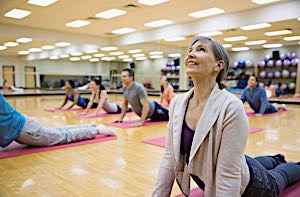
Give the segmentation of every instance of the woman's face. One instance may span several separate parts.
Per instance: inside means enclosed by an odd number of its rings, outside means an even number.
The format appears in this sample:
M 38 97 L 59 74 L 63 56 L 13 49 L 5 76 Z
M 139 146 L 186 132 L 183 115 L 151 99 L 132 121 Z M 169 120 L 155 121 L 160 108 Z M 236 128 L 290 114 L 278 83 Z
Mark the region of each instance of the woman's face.
M 256 87 L 257 86 L 257 82 L 255 77 L 254 76 L 250 76 L 248 80 L 248 86 L 251 87 Z
M 68 90 L 72 89 L 72 87 L 68 81 L 66 81 L 65 84 L 65 88 Z
M 167 82 L 166 80 L 162 79 L 160 81 L 161 86 L 165 85 Z
M 95 81 L 91 81 L 89 84 L 89 88 L 94 91 L 96 91 L 98 88 L 97 83 L 96 85 Z
M 185 60 L 186 70 L 187 75 L 191 76 L 194 75 L 199 75 L 202 77 L 207 77 L 212 76 L 215 71 L 215 69 L 218 65 L 214 55 L 212 51 L 211 44 L 208 42 L 204 42 L 198 41 L 193 44 L 191 48 L 188 49 L 188 52 L 187 56 Z

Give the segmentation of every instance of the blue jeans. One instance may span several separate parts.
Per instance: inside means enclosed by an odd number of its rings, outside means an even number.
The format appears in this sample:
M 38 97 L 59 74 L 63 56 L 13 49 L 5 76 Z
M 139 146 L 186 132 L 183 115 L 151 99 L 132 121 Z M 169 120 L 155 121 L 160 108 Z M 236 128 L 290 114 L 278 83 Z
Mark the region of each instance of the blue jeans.
M 248 165 L 250 173 L 250 180 L 248 184 L 246 189 L 242 195 L 244 197 L 276 197 L 289 185 L 295 183 L 300 180 L 300 163 L 286 163 L 282 155 L 276 155 L 274 156 L 266 156 L 253 158 L 246 156 L 246 161 Z
M 169 119 L 169 111 L 161 106 L 161 105 L 156 102 L 154 102 L 155 106 L 154 112 L 153 113 L 151 117 L 149 118 L 153 121 L 168 121 Z

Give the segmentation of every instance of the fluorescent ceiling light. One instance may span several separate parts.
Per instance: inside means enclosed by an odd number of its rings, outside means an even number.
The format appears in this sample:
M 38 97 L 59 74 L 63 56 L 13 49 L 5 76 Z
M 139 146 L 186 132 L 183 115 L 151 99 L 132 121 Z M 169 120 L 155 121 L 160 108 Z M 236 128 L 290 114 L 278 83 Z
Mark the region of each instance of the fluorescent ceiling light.
M 72 57 L 68 60 L 73 61 L 79 61 L 81 59 L 78 57 Z
M 39 48 L 31 48 L 27 51 L 35 53 L 36 52 L 41 52 L 43 50 Z
M 284 37 L 283 39 L 286 41 L 291 41 L 300 40 L 300 36 L 292 36 L 290 37 Z
M 151 51 L 153 52 L 149 52 L 149 55 L 160 55 L 164 53 L 160 51 Z
M 230 44 L 223 44 L 222 46 L 225 48 L 229 48 L 233 46 Z
M 70 55 L 75 56 L 81 56 L 83 54 L 80 52 L 73 52 L 71 53 L 70 54 Z
M 105 54 L 99 53 L 95 54 L 92 56 L 97 57 L 101 57 L 105 56 Z
M 278 1 L 280 0 L 251 0 L 252 2 L 260 5 L 262 4 L 266 4 Z
M 260 24 L 250 25 L 246 26 L 242 26 L 241 29 L 244 30 L 248 31 L 249 30 L 261 29 L 264 28 L 271 27 L 271 24 L 267 23 L 262 23 Z
M 4 50 L 8 48 L 5 46 L 1 46 L 0 44 L 0 50 Z
M 109 61 L 114 60 L 117 58 L 115 57 L 102 57 L 101 60 L 105 61 Z
M 135 29 L 131 28 L 119 28 L 121 29 L 116 29 L 112 31 L 112 33 L 117 34 L 123 34 L 130 33 L 135 31 Z
M 280 30 L 278 31 L 266 32 L 265 35 L 268 36 L 276 36 L 281 35 L 290 34 L 293 32 L 290 30 Z
M 189 13 L 189 16 L 196 18 L 206 17 L 209 16 L 223 13 L 225 11 L 219 8 L 214 8 L 216 7 L 212 8 L 211 8 L 203 10 L 197 11 L 198 12 Z
M 133 53 L 138 53 L 142 51 L 143 50 L 137 49 L 132 49 L 134 50 L 130 50 L 127 52 L 132 54 Z
M 32 41 L 32 38 L 20 38 L 16 40 L 18 43 L 27 43 Z
M 90 54 L 98 52 L 99 51 L 95 49 L 93 50 L 87 50 L 86 53 Z
M 151 6 L 163 3 L 168 1 L 170 0 L 138 0 L 138 3 L 146 5 Z
M 122 60 L 125 62 L 132 62 L 134 60 L 131 58 L 127 58 Z
M 198 36 L 207 36 L 207 37 L 220 35 L 224 34 L 220 31 L 213 31 L 209 32 L 199 33 Z
M 125 59 L 130 57 L 127 55 L 122 55 L 117 57 L 120 59 Z
M 59 0 L 28 0 L 27 3 L 29 4 L 36 5 L 44 7 L 48 6 L 58 1 Z
M 15 42 L 8 42 L 4 43 L 4 46 L 9 47 L 14 47 L 19 45 L 19 43 Z
M 254 45 L 259 45 L 264 44 L 268 41 L 264 40 L 257 40 L 255 41 L 251 41 L 245 42 L 245 45 L 251 45 L 249 46 Z
M 142 57 L 146 55 L 144 54 L 136 54 L 132 55 L 132 57 Z
M 263 45 L 263 48 L 278 48 L 284 46 L 282 44 L 278 43 L 274 44 L 267 44 Z
M 119 55 L 123 55 L 125 53 L 121 51 L 116 51 L 118 52 L 110 52 L 109 55 L 118 56 Z
M 91 62 L 97 62 L 101 60 L 98 58 L 92 58 L 88 60 Z
M 109 9 L 111 10 L 107 10 L 96 14 L 96 17 L 103 18 L 107 19 L 119 16 L 127 13 L 126 11 L 117 9 Z
M 70 22 L 65 24 L 66 26 L 75 28 L 79 28 L 90 24 L 91 22 L 84 20 L 74 20 L 76 21 L 72 21 Z
M 55 46 L 51 45 L 45 45 L 41 47 L 43 50 L 51 50 L 55 48 Z
M 172 53 L 167 55 L 169 56 L 167 57 L 181 57 L 181 54 L 179 53 Z
M 232 51 L 245 51 L 250 49 L 247 47 L 235 47 L 237 48 L 232 48 Z
M 84 60 L 91 59 L 93 57 L 90 55 L 84 55 L 86 56 L 82 56 L 81 59 Z
M 173 23 L 173 21 L 164 19 L 159 20 L 153 21 L 143 24 L 145 25 L 143 26 L 152 27 L 158 27 L 168 25 Z
M 163 58 L 163 56 L 161 55 L 154 55 L 149 57 L 152 59 L 156 59 Z
M 49 59 L 55 60 L 59 59 L 59 57 L 54 55 L 52 56 L 50 56 Z
M 228 41 L 228 42 L 232 41 L 236 41 L 245 40 L 248 38 L 245 36 L 236 36 L 234 37 L 230 37 L 224 38 L 224 41 Z
M 29 54 L 29 51 L 19 51 L 18 54 L 21 55 L 25 55 Z
M 111 51 L 116 50 L 119 48 L 115 47 L 104 47 L 100 49 L 103 51 Z
M 139 61 L 148 59 L 145 57 L 138 57 L 136 58 L 135 59 L 135 60 L 139 60 Z
M 70 43 L 66 42 L 59 42 L 55 44 L 55 46 L 60 47 L 65 47 L 70 45 Z
M 17 9 L 13 9 L 8 12 L 4 14 L 6 15 L 3 16 L 17 19 L 21 19 L 31 14 L 31 12 L 26 10 Z
M 169 38 L 163 39 L 168 42 L 181 41 L 187 39 L 184 37 L 175 37 L 171 38 Z
M 66 58 L 70 56 L 67 54 L 63 54 L 59 56 L 61 57 L 59 58 Z

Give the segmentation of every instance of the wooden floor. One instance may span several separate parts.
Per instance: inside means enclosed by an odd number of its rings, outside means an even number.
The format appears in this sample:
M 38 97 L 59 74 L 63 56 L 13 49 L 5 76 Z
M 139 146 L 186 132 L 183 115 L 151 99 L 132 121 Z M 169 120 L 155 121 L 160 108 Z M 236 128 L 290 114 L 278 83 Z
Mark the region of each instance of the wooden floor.
M 158 125 L 128 129 L 116 129 L 118 136 L 117 140 L 110 141 L 44 152 L 4 159 L 0 159 L 0 196 L 88 196 L 150 196 L 155 182 L 159 166 L 160 160 L 164 152 L 163 148 L 158 147 L 141 143 L 144 139 L 162 136 L 166 134 L 166 123 Z M 289 110 L 288 112 L 266 117 L 252 117 L 248 119 L 252 127 L 259 127 L 265 130 L 254 134 L 250 134 L 246 152 L 246 154 L 253 156 L 259 155 L 274 154 L 279 152 L 286 155 L 287 160 L 293 161 L 300 160 L 300 105 L 288 105 Z M 36 118 L 45 126 L 50 127 L 79 124 L 89 124 L 93 121 L 97 123 L 108 122 L 117 119 L 119 116 L 113 116 L 95 119 L 79 119 L 74 116 L 80 112 L 68 112 L 52 113 L 44 111 L 45 108 L 54 108 L 60 106 L 63 100 L 63 96 L 42 96 L 38 97 L 9 97 L 8 100 L 15 108 L 23 113 Z M 111 100 L 115 102 L 121 102 L 122 95 L 109 95 Z M 176 184 L 171 195 L 179 194 L 180 192 Z M 149 97 L 153 100 L 158 100 L 158 97 Z M 126 118 L 135 118 L 135 115 L 131 115 Z M 246 111 L 249 111 L 249 106 L 245 105 Z

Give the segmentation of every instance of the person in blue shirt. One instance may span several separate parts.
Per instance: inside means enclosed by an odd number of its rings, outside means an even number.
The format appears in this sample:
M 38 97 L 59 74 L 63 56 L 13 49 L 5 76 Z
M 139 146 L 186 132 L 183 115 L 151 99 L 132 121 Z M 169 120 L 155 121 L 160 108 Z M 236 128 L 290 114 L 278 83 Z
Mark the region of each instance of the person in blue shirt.
M 62 109 L 66 104 L 68 101 L 72 101 L 73 102 L 72 105 L 67 108 L 69 110 L 76 105 L 84 109 L 88 107 L 87 106 L 90 100 L 87 98 L 85 98 L 81 97 L 79 92 L 78 89 L 75 88 L 75 82 L 72 80 L 67 80 L 65 83 L 65 87 L 66 93 L 64 103 L 57 109 Z M 93 102 L 91 108 L 97 108 L 98 104 Z
M 249 77 L 248 82 L 248 86 L 244 89 L 240 98 L 243 102 L 247 101 L 252 109 L 253 109 L 257 116 L 261 116 L 266 113 L 272 113 L 276 112 L 281 109 L 285 109 L 284 105 L 273 104 L 269 103 L 267 99 L 265 90 L 259 87 L 258 88 L 258 84 L 257 77 L 253 75 Z
M 16 141 L 20 143 L 35 146 L 50 146 L 54 145 L 59 144 L 69 143 L 82 140 L 95 138 L 97 134 L 111 135 L 115 135 L 113 130 L 103 125 L 78 125 L 68 126 L 57 128 L 46 128 L 41 125 L 38 121 L 23 114 L 19 112 L 9 104 L 2 94 L 0 94 L 0 146 L 4 147 L 8 146 L 11 142 Z

